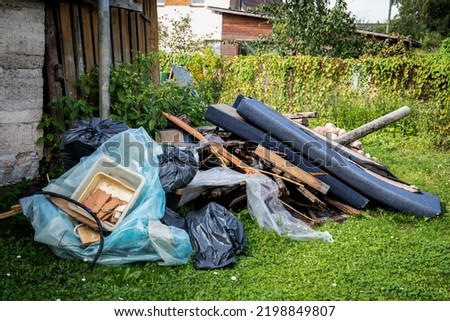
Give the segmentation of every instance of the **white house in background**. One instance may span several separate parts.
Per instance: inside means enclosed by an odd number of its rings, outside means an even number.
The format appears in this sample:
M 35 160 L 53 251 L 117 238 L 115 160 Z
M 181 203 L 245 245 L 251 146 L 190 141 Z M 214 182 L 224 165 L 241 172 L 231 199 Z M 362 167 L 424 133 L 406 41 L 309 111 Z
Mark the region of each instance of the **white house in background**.
M 161 24 L 166 24 L 170 21 L 178 18 L 182 16 L 190 15 L 191 21 L 192 32 L 200 38 L 205 39 L 209 42 L 216 52 L 220 54 L 220 45 L 222 29 L 221 28 L 222 16 L 208 9 L 209 6 L 213 6 L 228 9 L 230 4 L 230 0 L 157 0 L 158 8 L 157 6 L 158 19 Z
M 266 35 L 271 32 L 271 26 L 267 25 L 267 21 L 253 14 L 246 12 L 247 8 L 255 6 L 262 3 L 274 2 L 281 3 L 283 0 L 157 0 L 157 4 L 158 18 L 161 24 L 166 24 L 170 21 L 189 14 L 191 18 L 191 22 L 192 32 L 202 39 L 207 39 L 217 53 L 225 55 L 235 55 L 239 53 L 239 45 L 222 45 L 222 41 L 247 41 L 255 39 L 260 35 Z

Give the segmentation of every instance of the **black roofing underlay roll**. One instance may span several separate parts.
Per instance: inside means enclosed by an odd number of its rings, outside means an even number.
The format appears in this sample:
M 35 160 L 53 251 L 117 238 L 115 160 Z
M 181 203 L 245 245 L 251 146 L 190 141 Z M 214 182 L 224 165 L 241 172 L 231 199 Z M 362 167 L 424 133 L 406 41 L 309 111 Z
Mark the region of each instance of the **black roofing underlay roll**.
M 289 141 L 293 150 L 298 152 L 312 163 L 354 189 L 368 198 L 395 210 L 417 216 L 434 217 L 442 213 L 440 198 L 424 191 L 412 192 L 395 184 L 375 176 L 369 171 L 363 168 L 331 148 L 327 144 L 324 140 L 316 138 L 308 133 L 299 126 L 259 101 L 248 98 L 240 99 L 237 109 L 238 114 L 252 124 L 281 141 Z
M 311 173 L 324 173 L 321 169 L 311 163 L 307 160 L 301 157 L 301 155 L 276 139 L 245 121 L 236 111 L 233 107 L 221 104 L 208 106 L 205 116 L 207 120 L 224 129 L 229 131 L 247 141 L 263 145 L 265 148 L 277 150 L 287 155 L 288 161 L 305 171 Z M 317 179 L 330 186 L 328 194 L 356 208 L 363 209 L 367 204 L 369 200 L 331 175 L 318 176 Z

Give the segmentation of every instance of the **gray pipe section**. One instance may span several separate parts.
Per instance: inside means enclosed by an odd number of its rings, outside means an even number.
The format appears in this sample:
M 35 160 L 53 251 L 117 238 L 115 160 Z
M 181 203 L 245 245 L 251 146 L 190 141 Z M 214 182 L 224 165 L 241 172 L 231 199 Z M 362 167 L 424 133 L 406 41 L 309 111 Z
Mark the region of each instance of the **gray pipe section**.
M 111 52 L 110 25 L 110 21 L 109 0 L 98 0 L 98 28 L 99 36 L 98 34 L 99 44 L 99 101 L 100 117 L 104 118 L 108 118 L 110 114 L 110 94 L 109 90 L 110 78 Z
M 348 145 L 352 142 L 371 133 L 384 127 L 406 116 L 410 113 L 410 109 L 407 105 L 400 108 L 379 118 L 374 120 L 351 131 L 347 133 L 340 136 L 333 140 L 334 141 L 342 145 Z

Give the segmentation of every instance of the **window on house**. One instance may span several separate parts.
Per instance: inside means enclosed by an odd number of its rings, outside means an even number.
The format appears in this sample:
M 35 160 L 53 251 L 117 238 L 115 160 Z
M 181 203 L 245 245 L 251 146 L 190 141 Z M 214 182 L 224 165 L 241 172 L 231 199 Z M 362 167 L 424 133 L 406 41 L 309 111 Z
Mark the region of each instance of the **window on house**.
M 200 5 L 204 5 L 205 1 L 206 0 L 191 0 L 191 5 L 198 5 L 196 6 Z
M 165 0 L 157 0 L 157 5 L 163 6 L 164 4 L 165 6 Z

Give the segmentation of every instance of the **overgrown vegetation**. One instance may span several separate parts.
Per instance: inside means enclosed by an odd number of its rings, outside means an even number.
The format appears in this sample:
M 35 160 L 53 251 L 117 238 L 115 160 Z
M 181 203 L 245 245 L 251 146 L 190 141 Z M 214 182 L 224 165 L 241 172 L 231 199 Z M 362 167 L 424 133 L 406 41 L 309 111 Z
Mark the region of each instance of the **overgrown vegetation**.
M 359 59 L 344 59 L 327 57 L 295 56 L 284 57 L 277 55 L 240 56 L 232 58 L 220 58 L 211 53 L 191 55 L 180 55 L 164 56 L 163 65 L 174 62 L 187 67 L 194 77 L 196 86 L 201 87 L 210 103 L 232 103 L 238 93 L 258 99 L 281 112 L 286 113 L 305 111 L 319 111 L 319 122 L 331 120 L 343 128 L 352 129 L 405 105 L 410 106 L 413 114 L 388 129 L 404 135 L 419 135 L 433 137 L 437 146 L 449 147 L 450 121 L 450 59 L 446 49 L 448 41 L 444 41 L 441 49 L 438 53 L 425 55 L 407 54 L 393 54 L 392 51 L 402 50 L 394 46 L 382 52 L 383 56 L 366 56 Z
M 354 34 L 356 28 L 355 19 L 347 9 L 346 1 L 337 0 L 334 6 L 330 9 L 328 0 L 291 0 L 280 5 L 276 3 L 269 3 L 260 5 L 252 9 L 251 11 L 264 17 L 272 26 L 272 35 L 261 37 L 251 44 L 262 53 L 270 52 L 288 56 L 297 55 L 317 55 L 321 56 L 328 55 L 335 57 L 357 57 L 361 52 L 363 40 Z
M 201 91 L 197 91 L 191 86 L 180 86 L 174 81 L 168 81 L 161 84 L 155 84 L 152 78 L 151 67 L 160 56 L 155 54 L 146 56 L 139 56 L 134 63 L 124 63 L 111 69 L 110 89 L 111 97 L 111 113 L 110 118 L 123 121 L 131 128 L 144 127 L 150 135 L 155 135 L 158 130 L 167 126 L 167 119 L 161 115 L 161 110 L 176 115 L 186 114 L 194 127 L 205 123 L 203 116 L 206 98 Z M 76 120 L 99 117 L 98 102 L 98 70 L 94 69 L 90 74 L 83 75 L 78 83 L 80 90 L 83 94 L 81 97 L 71 98 L 64 96 L 58 101 L 51 104 L 38 127 L 44 130 L 44 136 L 39 139 L 37 143 L 44 144 L 45 150 L 45 155 L 40 167 L 41 175 L 49 174 L 51 178 L 59 177 L 63 172 L 62 162 L 59 156 L 59 148 L 61 135 L 71 127 Z M 62 120 L 54 116 L 57 112 L 63 115 Z
M 393 0 L 393 3 L 399 6 L 399 15 L 392 20 L 393 30 L 398 33 L 409 36 L 416 40 L 421 41 L 426 49 L 433 49 L 437 48 L 442 40 L 450 36 L 450 0 L 425 0 L 421 1 L 407 0 Z
M 160 115 L 162 110 L 176 115 L 187 114 L 194 126 L 205 124 L 203 114 L 208 103 L 232 103 L 238 93 L 258 99 L 283 113 L 306 111 L 317 111 L 320 116 L 316 123 L 331 121 L 346 129 L 352 129 L 405 105 L 412 107 L 412 115 L 387 128 L 397 134 L 427 136 L 432 137 L 435 146 L 450 148 L 450 66 L 449 39 L 443 41 L 440 51 L 434 54 L 420 55 L 391 53 L 403 50 L 393 46 L 381 52 L 382 56 L 366 56 L 359 59 L 344 59 L 328 57 L 300 56 L 283 57 L 274 54 L 228 58 L 217 56 L 210 48 L 196 54 L 166 54 L 141 56 L 133 63 L 124 63 L 111 71 L 111 118 L 125 121 L 131 127 L 143 127 L 152 135 L 167 125 L 166 119 Z M 41 169 L 42 173 L 49 173 L 51 177 L 59 177 L 62 167 L 58 154 L 59 138 L 76 120 L 97 116 L 97 71 L 83 77 L 79 84 L 84 94 L 82 98 L 70 99 L 65 97 L 50 107 L 64 113 L 64 122 L 59 121 L 49 114 L 45 114 L 40 126 L 46 132 L 39 142 L 45 144 L 46 154 Z M 150 68 L 158 58 L 162 69 L 169 70 L 173 63 L 187 67 L 194 79 L 194 86 L 181 87 L 173 80 L 154 85 Z

